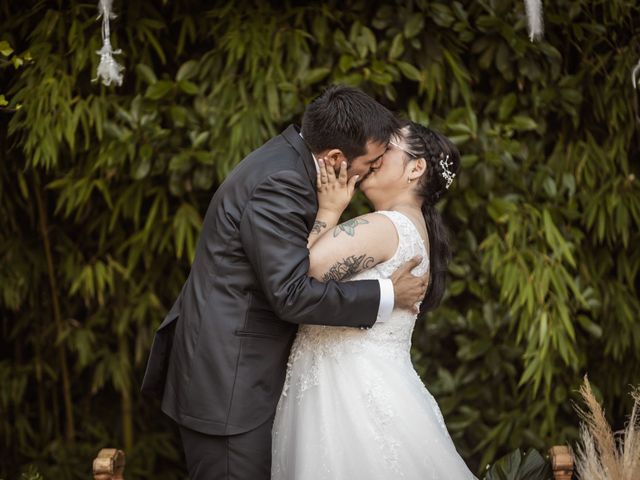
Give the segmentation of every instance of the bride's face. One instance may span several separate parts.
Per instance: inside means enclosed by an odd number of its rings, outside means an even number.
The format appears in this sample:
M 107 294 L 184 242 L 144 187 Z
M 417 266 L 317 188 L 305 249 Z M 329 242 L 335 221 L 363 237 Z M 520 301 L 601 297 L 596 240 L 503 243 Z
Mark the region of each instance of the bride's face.
M 400 149 L 405 148 L 403 139 L 396 138 L 389 145 L 387 151 L 383 154 L 381 165 L 377 168 L 371 171 L 369 175 L 360 183 L 360 188 L 367 198 L 373 202 L 391 198 L 413 187 L 408 181 L 411 166 L 414 161 L 406 161 L 407 155 Z

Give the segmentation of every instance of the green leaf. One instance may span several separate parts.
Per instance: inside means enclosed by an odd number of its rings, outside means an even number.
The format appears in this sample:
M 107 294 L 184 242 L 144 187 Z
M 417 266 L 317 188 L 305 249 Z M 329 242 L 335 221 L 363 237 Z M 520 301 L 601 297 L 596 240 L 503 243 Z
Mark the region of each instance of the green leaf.
M 507 221 L 510 215 L 516 213 L 517 209 L 516 205 L 509 201 L 505 199 L 501 198 L 493 198 L 490 202 L 487 207 L 487 211 L 491 218 L 498 223 L 503 223 Z
M 170 115 L 171 119 L 176 127 L 180 127 L 185 125 L 189 114 L 189 112 L 185 107 L 178 105 L 171 105 L 170 110 Z
M 557 189 L 556 184 L 553 178 L 551 177 L 547 177 L 543 182 L 543 188 L 549 197 L 555 197 L 557 194 Z
M 176 256 L 180 258 L 185 248 L 188 250 L 192 250 L 194 243 L 194 230 L 199 230 L 202 220 L 200 216 L 193 206 L 184 202 L 179 208 L 174 217 L 173 226 L 175 234 L 174 238 L 176 251 Z
M 1 54 L 6 57 L 9 57 L 14 51 L 8 42 L 4 40 L 3 40 L 1 41 L 0 42 L 0 54 Z
M 394 60 L 401 56 L 404 51 L 404 38 L 401 32 L 395 35 L 395 36 L 391 44 L 388 55 L 389 60 Z
M 518 383 L 519 387 L 525 385 L 530 379 L 539 374 L 539 361 L 538 357 L 534 357 L 533 359 L 529 361 Z
M 461 156 L 460 161 L 462 168 L 465 169 L 471 168 L 473 166 L 478 162 L 479 158 L 479 156 L 475 154 L 467 154 Z
M 280 100 L 276 84 L 272 82 L 268 82 L 266 86 L 266 97 L 268 110 L 270 115 L 275 119 L 280 118 Z
M 404 76 L 409 79 L 415 81 L 421 81 L 421 74 L 419 70 L 415 67 L 409 63 L 402 61 L 398 61 L 396 64 Z
M 196 95 L 199 91 L 199 90 L 198 86 L 194 83 L 190 81 L 186 80 L 180 80 L 178 83 L 178 87 L 184 92 L 190 95 Z
M 182 151 L 172 157 L 169 163 L 169 169 L 178 171 L 183 172 L 187 170 L 192 166 L 193 162 L 190 155 L 189 151 Z
M 302 84 L 307 86 L 312 85 L 319 82 L 325 78 L 331 71 L 329 68 L 323 67 L 311 69 L 303 73 L 301 80 Z
M 375 36 L 371 30 L 364 25 L 361 30 L 361 34 L 368 49 L 371 53 L 375 54 L 377 49 L 377 44 Z
M 459 348 L 457 353 L 458 357 L 463 360 L 468 361 L 472 360 L 484 355 L 488 352 L 490 348 L 493 348 L 493 343 L 488 339 L 481 339 L 469 343 Z
M 176 81 L 179 82 L 189 80 L 197 74 L 198 70 L 199 63 L 195 60 L 189 60 L 180 66 L 176 75 Z
M 203 131 L 205 132 L 199 132 L 193 139 L 192 146 L 195 148 L 200 148 L 205 145 L 205 143 L 209 138 L 212 132 L 208 131 Z
M 153 100 L 158 100 L 167 96 L 172 92 L 174 88 L 174 84 L 170 81 L 163 80 L 155 83 L 149 86 L 144 96 Z
M 149 173 L 151 168 L 151 161 L 149 157 L 144 157 L 143 151 L 147 149 L 151 150 L 151 146 L 145 145 L 141 148 L 141 155 L 143 158 L 137 163 L 135 168 L 132 173 L 132 179 L 139 180 L 146 177 Z
M 338 65 L 341 71 L 345 72 L 349 71 L 352 67 L 354 63 L 354 59 L 351 55 L 344 54 L 340 56 L 340 57 Z
M 455 20 L 455 18 L 451 9 L 450 6 L 443 3 L 435 2 L 431 4 L 433 21 L 438 25 L 442 27 L 448 28 L 452 25 Z
M 151 85 L 157 82 L 157 78 L 155 74 L 152 69 L 148 66 L 143 64 L 138 64 L 135 69 L 137 74 L 146 82 Z
M 601 326 L 590 320 L 587 316 L 583 315 L 578 315 L 577 318 L 579 324 L 583 328 L 588 332 L 595 338 L 601 338 L 603 334 L 603 330 Z
M 525 131 L 534 130 L 538 127 L 537 123 L 532 119 L 528 117 L 524 116 L 516 116 L 512 119 L 511 124 L 515 130 L 520 130 Z
M 424 14 L 418 12 L 412 14 L 406 22 L 404 28 L 404 33 L 405 37 L 409 39 L 415 36 L 423 29 L 424 25 Z
M 29 189 L 23 172 L 19 171 L 21 172 L 18 172 L 18 185 L 21 193 L 24 199 L 29 199 Z
M 502 98 L 499 109 L 498 116 L 499 120 L 504 121 L 509 118 L 515 107 L 517 102 L 517 98 L 516 94 L 512 92 Z
M 520 450 L 518 449 L 503 457 L 496 462 L 487 473 L 485 480 L 516 480 L 519 478 L 517 474 L 522 461 L 522 455 Z
M 551 470 L 549 462 L 536 450 L 531 449 L 527 451 L 526 458 L 521 467 L 520 472 L 524 479 L 531 478 L 529 479 L 542 478 L 549 478 L 551 475 Z

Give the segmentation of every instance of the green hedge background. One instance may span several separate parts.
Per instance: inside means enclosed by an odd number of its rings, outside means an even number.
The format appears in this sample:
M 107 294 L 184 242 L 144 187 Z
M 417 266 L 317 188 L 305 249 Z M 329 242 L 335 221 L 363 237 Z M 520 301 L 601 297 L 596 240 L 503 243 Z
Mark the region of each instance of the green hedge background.
M 630 72 L 640 57 L 640 7 L 635 0 L 561 0 L 545 3 L 546 34 L 542 42 L 529 42 L 523 1 L 396 1 L 384 6 L 354 0 L 307 5 L 302 2 L 113 1 L 118 17 L 112 23 L 112 40 L 127 70 L 121 88 L 93 83 L 101 42 L 96 1 L 0 1 L 0 478 L 17 478 L 27 470 L 58 479 L 88 478 L 92 459 L 101 447 L 116 446 L 127 450 L 127 479 L 184 477 L 177 437 L 157 406 L 138 393 L 153 332 L 172 303 L 188 273 L 203 214 L 216 187 L 243 156 L 300 118 L 306 104 L 330 83 L 355 84 L 400 114 L 450 135 L 462 152 L 462 169 L 441 209 L 452 232 L 454 253 L 448 290 L 442 307 L 418 321 L 414 338 L 413 361 L 428 387 L 439 401 L 457 448 L 477 473 L 499 456 L 520 446 L 543 448 L 577 439 L 578 418 L 570 402 L 587 372 L 615 428 L 621 428 L 630 408 L 629 387 L 640 383 L 639 272 L 640 264 L 639 120 Z M 349 215 L 369 210 L 364 198 L 356 198 Z

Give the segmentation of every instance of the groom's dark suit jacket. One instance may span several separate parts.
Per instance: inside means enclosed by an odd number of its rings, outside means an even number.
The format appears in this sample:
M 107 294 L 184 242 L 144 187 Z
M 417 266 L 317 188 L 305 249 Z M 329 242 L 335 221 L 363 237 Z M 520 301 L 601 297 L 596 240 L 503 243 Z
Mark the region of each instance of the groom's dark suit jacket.
M 316 168 L 310 152 L 294 126 L 290 127 L 247 156 L 230 174 L 214 195 L 206 213 L 190 273 L 179 296 L 156 332 L 141 391 L 162 398 L 162 410 L 182 426 L 213 435 L 230 435 L 248 431 L 262 424 L 273 415 L 283 385 L 288 355 L 298 324 L 319 324 L 339 326 L 370 326 L 376 321 L 380 292 L 378 282 L 373 280 L 339 283 L 332 281 L 323 283 L 306 276 L 309 265 L 307 239 L 318 208 L 316 193 Z

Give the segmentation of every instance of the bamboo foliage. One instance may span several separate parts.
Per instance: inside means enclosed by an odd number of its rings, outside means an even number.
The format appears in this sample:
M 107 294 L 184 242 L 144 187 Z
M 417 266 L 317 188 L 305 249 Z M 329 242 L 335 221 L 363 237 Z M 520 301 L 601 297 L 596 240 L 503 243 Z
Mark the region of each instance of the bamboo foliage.
M 414 363 L 440 403 L 457 446 L 477 472 L 499 455 L 519 447 L 543 449 L 578 437 L 577 420 L 568 404 L 584 370 L 607 394 L 607 412 L 619 419 L 629 407 L 626 389 L 640 374 L 640 334 L 637 329 L 640 207 L 637 128 L 628 78 L 638 54 L 640 8 L 631 0 L 563 1 L 545 5 L 545 39 L 532 43 L 528 38 L 523 1 L 414 1 L 377 6 L 368 1 L 274 6 L 258 1 L 239 9 L 233 2 L 203 2 L 195 0 L 113 2 L 119 18 L 111 24 L 114 48 L 121 48 L 127 73 L 122 88 L 92 83 L 101 41 L 95 6 L 89 2 L 0 2 L 0 304 L 3 353 L 0 360 L 0 438 L 7 447 L 0 456 L 0 477 L 14 478 L 32 463 L 48 478 L 84 478 L 88 462 L 102 446 L 124 446 L 131 478 L 175 478 L 181 462 L 176 438 L 156 407 L 137 393 L 153 332 L 179 292 L 193 258 L 203 216 L 215 188 L 245 155 L 301 116 L 306 103 L 329 83 L 355 84 L 404 115 L 440 130 L 459 144 L 463 167 L 442 209 L 452 231 L 454 254 L 444 306 L 419 321 L 414 337 Z M 350 213 L 367 211 L 369 205 L 358 197 Z

